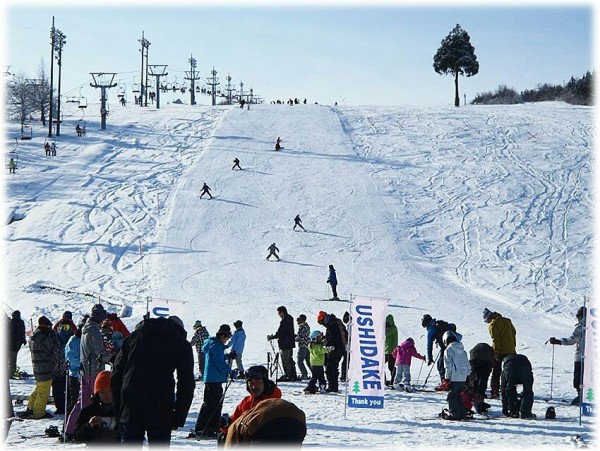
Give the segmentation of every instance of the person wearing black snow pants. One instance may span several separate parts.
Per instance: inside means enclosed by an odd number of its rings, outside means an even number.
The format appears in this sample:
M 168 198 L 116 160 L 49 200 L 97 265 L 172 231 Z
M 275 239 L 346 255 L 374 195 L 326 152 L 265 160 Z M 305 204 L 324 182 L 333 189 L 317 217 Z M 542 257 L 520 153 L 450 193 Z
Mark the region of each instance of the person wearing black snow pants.
M 527 357 L 521 354 L 513 354 L 504 358 L 502 363 L 501 384 L 501 389 L 502 411 L 505 416 L 509 416 L 515 418 L 519 417 L 524 419 L 533 417 L 532 412 L 533 399 L 534 395 L 532 388 L 534 381 L 531 364 Z M 523 389 L 521 397 L 517 394 L 517 385 L 522 385 Z
M 206 193 L 209 197 L 209 199 L 212 199 L 213 197 L 210 192 L 210 187 L 205 183 L 204 183 L 202 188 L 201 189 L 201 193 L 199 197 L 202 198 Z
M 486 343 L 478 343 L 469 351 L 469 361 L 472 371 L 471 376 L 473 384 L 473 389 L 477 396 L 477 401 L 475 404 L 475 408 L 478 413 L 481 413 L 481 411 L 486 410 L 484 399 L 487 388 L 487 382 L 491 373 L 495 357 L 493 347 Z
M 280 259 L 277 253 L 279 250 L 274 242 L 268 247 L 269 253 L 266 259 L 269 260 L 271 256 L 273 256 L 279 261 Z
M 332 300 L 333 299 L 337 300 L 338 299 L 337 288 L 337 278 L 335 269 L 333 265 L 329 265 L 329 277 L 328 275 L 327 283 L 331 285 L 333 296 Z

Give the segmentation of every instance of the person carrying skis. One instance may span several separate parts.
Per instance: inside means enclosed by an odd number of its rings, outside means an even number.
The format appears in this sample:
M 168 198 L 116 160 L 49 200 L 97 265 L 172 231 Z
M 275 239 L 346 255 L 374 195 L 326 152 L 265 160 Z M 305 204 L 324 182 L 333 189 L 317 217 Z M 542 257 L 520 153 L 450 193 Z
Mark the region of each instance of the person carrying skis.
M 385 386 L 392 386 L 396 378 L 396 373 L 395 358 L 391 355 L 398 345 L 398 331 L 392 314 L 388 314 L 386 318 L 385 329 L 385 345 L 384 347 L 385 359 L 391 376 L 389 381 L 385 381 Z
M 549 338 L 549 342 L 553 345 L 575 345 L 574 358 L 573 386 L 577 391 L 577 396 L 571 401 L 571 405 L 580 405 L 580 393 L 584 364 L 582 360 L 582 356 L 585 342 L 584 335 L 584 329 L 586 312 L 586 308 L 582 306 L 578 310 L 576 314 L 577 321 L 578 321 L 570 337 L 558 339 L 554 337 Z
M 240 161 L 237 157 L 233 159 L 234 164 L 231 170 L 235 170 L 237 167 L 239 170 L 243 170 L 242 169 L 240 165 Z
M 464 389 L 467 378 L 471 370 L 467 355 L 455 332 L 449 330 L 444 333 L 442 340 L 446 348 L 444 354 L 445 379 L 446 383 L 450 388 L 447 398 L 448 406 L 448 412 L 444 416 L 445 409 L 442 414 L 442 418 L 449 420 L 460 420 L 465 418 L 466 412 L 465 407 L 461 398 L 461 393 Z
M 280 259 L 277 253 L 279 250 L 274 242 L 268 247 L 269 255 L 265 258 L 270 261 L 270 257 L 273 256 L 279 261 Z
M 496 312 L 492 312 L 486 308 L 483 310 L 483 318 L 485 322 L 489 324 L 488 329 L 493 342 L 492 344 L 495 354 L 495 360 L 492 368 L 491 383 L 491 393 L 490 397 L 493 399 L 499 397 L 499 391 L 501 367 L 501 362 L 505 357 L 516 353 L 516 331 L 510 319 L 504 317 Z
M 236 372 L 229 367 L 225 353 L 226 348 L 225 344 L 232 335 L 230 326 L 227 324 L 222 324 L 214 337 L 210 337 L 204 345 L 203 350 L 206 356 L 205 372 L 203 376 L 204 386 L 203 402 L 200 409 L 195 425 L 194 432 L 190 433 L 190 438 L 216 438 L 219 431 L 219 420 L 221 416 L 222 403 L 224 394 L 222 384 L 227 381 L 227 377 L 234 379 Z
M 298 331 L 295 340 L 298 344 L 297 360 L 300 371 L 300 376 L 301 380 L 309 380 L 306 366 L 310 367 L 309 342 L 310 344 L 310 328 L 306 321 L 306 315 L 300 314 L 297 318 Z
M 326 381 L 324 373 L 325 356 L 330 349 L 324 345 L 324 339 L 323 335 L 320 331 L 316 330 L 311 333 L 309 347 L 310 361 L 312 376 L 308 383 L 307 387 L 302 391 L 306 394 L 315 394 L 317 391 L 317 382 L 319 385 L 319 393 L 326 393 Z M 334 350 L 334 346 L 330 348 Z
M 284 373 L 277 381 L 297 381 L 297 375 L 295 365 L 293 358 L 293 350 L 295 346 L 295 339 L 294 322 L 293 318 L 288 312 L 286 306 L 278 306 L 277 311 L 278 315 L 281 319 L 279 327 L 276 333 L 267 336 L 267 340 L 277 339 L 281 357 L 281 361 Z
M 244 370 L 242 360 L 242 356 L 246 339 L 246 334 L 243 328 L 243 322 L 240 320 L 236 320 L 233 324 L 236 330 L 233 333 L 232 337 L 227 344 L 226 347 L 231 349 L 229 356 L 230 360 L 230 365 L 234 359 L 235 360 L 238 373 L 240 378 L 244 378 Z
M 296 227 L 300 227 L 300 228 L 305 231 L 307 230 L 303 227 L 301 219 L 299 215 L 295 215 L 297 216 L 294 219 L 294 223 L 293 230 L 296 230 Z
M 242 376 L 246 382 L 246 389 L 250 395 L 243 398 L 241 402 L 236 407 L 232 415 L 223 414 L 220 419 L 219 423 L 222 434 L 217 441 L 224 442 L 226 436 L 230 425 L 245 412 L 255 407 L 257 404 L 266 399 L 282 398 L 282 392 L 273 381 L 269 379 L 267 368 L 261 365 L 256 365 L 249 368 Z
M 413 339 L 409 337 L 393 350 L 391 354 L 395 361 L 396 371 L 395 378 L 393 384 L 393 388 L 397 390 L 403 390 L 407 392 L 411 392 L 411 376 L 410 369 L 412 357 L 415 357 L 424 361 L 425 357 L 417 352 L 414 341 Z
M 332 300 L 339 300 L 337 292 L 337 285 L 338 283 L 336 273 L 334 266 L 330 264 L 329 267 L 329 275 L 326 282 L 327 283 L 331 285 L 331 287 L 333 295 Z
M 328 384 L 327 392 L 331 392 L 338 393 L 339 364 L 344 354 L 345 348 L 348 342 L 347 330 L 341 320 L 337 318 L 334 314 L 328 314 L 324 311 L 319 311 L 317 318 L 317 322 L 326 328 L 326 332 L 325 337 L 327 346 L 330 347 L 325 367 Z
M 502 362 L 501 383 L 501 389 L 502 411 L 504 415 L 514 418 L 531 419 L 537 417 L 531 412 L 534 398 L 534 394 L 532 389 L 534 377 L 533 376 L 531 363 L 525 355 L 519 354 L 512 354 L 505 357 Z M 522 385 L 523 389 L 522 394 L 519 398 L 517 392 L 517 385 Z
M 280 137 L 278 137 L 276 141 L 275 150 L 275 151 L 279 151 L 281 148 L 281 143 L 282 141 Z
M 191 340 L 190 339 L 190 344 L 196 348 L 198 361 L 199 375 L 196 381 L 201 381 L 203 377 L 205 365 L 205 355 L 203 349 L 204 343 L 209 337 L 209 333 L 205 326 L 204 327 L 199 319 L 194 323 L 193 328 L 195 332 Z
M 209 199 L 212 199 L 213 197 L 210 192 L 211 189 L 210 188 L 206 183 L 204 183 L 201 189 L 200 198 L 202 198 L 206 193 L 209 197 Z

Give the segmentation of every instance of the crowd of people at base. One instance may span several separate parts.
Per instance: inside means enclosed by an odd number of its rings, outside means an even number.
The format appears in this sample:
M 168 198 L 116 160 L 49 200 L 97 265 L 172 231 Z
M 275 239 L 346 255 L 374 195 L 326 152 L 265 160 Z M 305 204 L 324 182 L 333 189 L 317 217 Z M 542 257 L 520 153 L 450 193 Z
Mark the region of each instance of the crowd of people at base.
M 89 443 L 115 443 L 141 445 L 145 438 L 151 446 L 169 444 L 172 431 L 184 425 L 193 399 L 195 387 L 193 345 L 198 353 L 198 370 L 204 385 L 203 400 L 191 438 L 216 437 L 227 446 L 273 442 L 301 443 L 306 434 L 305 414 L 293 404 L 281 399 L 282 393 L 263 365 L 252 366 L 245 372 L 242 360 L 246 335 L 241 320 L 234 321 L 235 333 L 228 324 L 222 324 L 212 337 L 199 320 L 194 323 L 194 333 L 189 343 L 183 323 L 178 317 L 143 319 L 131 334 L 115 313 L 107 313 L 102 304 L 96 304 L 77 326 L 67 310 L 54 325 L 45 315 L 40 317 L 29 341 L 36 385 L 20 418 L 35 419 L 52 417 L 45 409 L 52 389 L 57 414 L 67 413 L 62 440 Z M 421 325 L 427 329 L 427 353 L 421 356 L 410 337 L 398 344 L 398 331 L 391 314 L 387 315 L 385 351 L 390 377 L 385 383 L 394 389 L 411 391 L 410 370 L 412 357 L 437 365 L 441 382 L 435 390 L 447 392 L 448 407 L 439 416 L 449 420 L 459 420 L 469 416 L 471 409 L 484 414 L 490 406 L 485 402 L 488 380 L 491 374 L 491 398 L 501 397 L 503 415 L 517 418 L 533 418 L 533 373 L 530 361 L 525 355 L 516 353 L 516 332 L 511 320 L 484 308 L 483 317 L 488 326 L 492 344 L 478 343 L 467 354 L 455 325 L 424 314 Z M 294 321 L 284 305 L 276 309 L 281 321 L 277 331 L 267 336 L 268 341 L 277 339 L 284 373 L 276 382 L 307 380 L 306 394 L 339 391 L 339 381 L 345 381 L 348 356 L 348 337 L 352 322 L 348 311 L 340 321 L 333 313 L 320 311 L 315 319 L 326 331 L 310 330 L 305 314 L 297 316 L 298 334 L 294 328 Z M 549 338 L 551 345 L 575 345 L 574 388 L 579 392 L 572 404 L 578 404 L 583 365 L 581 360 L 586 309 L 582 307 L 576 313 L 578 322 L 570 338 Z M 25 326 L 18 310 L 8 320 L 9 338 L 8 368 L 10 377 L 16 377 L 16 355 L 25 342 Z M 243 399 L 231 415 L 221 413 L 224 396 L 223 384 L 237 377 L 244 378 L 249 395 Z M 292 357 L 297 343 L 299 377 Z M 437 356 L 433 356 L 434 342 L 440 347 Z

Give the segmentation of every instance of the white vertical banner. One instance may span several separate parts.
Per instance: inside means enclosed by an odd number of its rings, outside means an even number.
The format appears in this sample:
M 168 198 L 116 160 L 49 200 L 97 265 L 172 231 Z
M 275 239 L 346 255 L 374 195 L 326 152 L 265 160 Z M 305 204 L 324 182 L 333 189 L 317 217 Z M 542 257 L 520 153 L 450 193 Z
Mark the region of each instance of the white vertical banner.
M 385 376 L 385 355 L 384 351 L 385 339 L 385 321 L 387 314 L 387 300 L 358 297 L 353 297 L 351 307 L 351 318 L 352 322 L 350 342 L 350 352 L 348 374 L 347 406 L 357 408 L 384 409 Z
M 596 385 L 594 372 L 595 362 L 595 355 L 597 351 L 593 337 L 598 337 L 600 332 L 600 325 L 598 315 L 600 313 L 596 308 L 588 307 L 585 319 L 584 353 L 583 358 L 584 365 L 583 382 L 581 393 L 581 411 L 583 415 L 590 416 L 596 416 L 595 394 L 594 389 Z
M 163 317 L 167 318 L 170 316 L 177 316 L 183 320 L 185 313 L 185 305 L 186 301 L 182 301 L 156 298 L 147 298 L 147 309 L 149 318 L 158 318 Z

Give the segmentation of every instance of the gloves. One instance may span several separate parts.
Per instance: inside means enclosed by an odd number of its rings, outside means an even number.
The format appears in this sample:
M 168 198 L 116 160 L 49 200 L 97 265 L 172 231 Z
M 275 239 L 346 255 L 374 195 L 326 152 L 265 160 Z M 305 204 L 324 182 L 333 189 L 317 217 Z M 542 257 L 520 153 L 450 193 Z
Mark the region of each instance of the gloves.
M 230 378 L 233 379 L 237 378 L 239 375 L 239 371 L 237 369 L 233 369 L 229 374 Z
M 237 357 L 237 353 L 233 350 L 229 353 L 229 359 L 233 360 Z
M 326 346 L 325 349 L 329 352 L 333 352 L 335 349 L 335 347 L 333 346 Z
M 228 428 L 230 425 L 230 419 L 228 414 L 226 413 L 225 413 L 221 415 L 219 422 L 219 427 L 222 428 Z
M 274 339 L 274 336 L 272 335 L 267 335 L 267 340 L 270 341 Z
M 434 363 L 433 359 L 429 358 L 427 362 L 427 365 L 430 366 Z
M 553 345 L 560 345 L 562 341 L 554 337 L 551 337 L 549 340 L 549 342 Z

